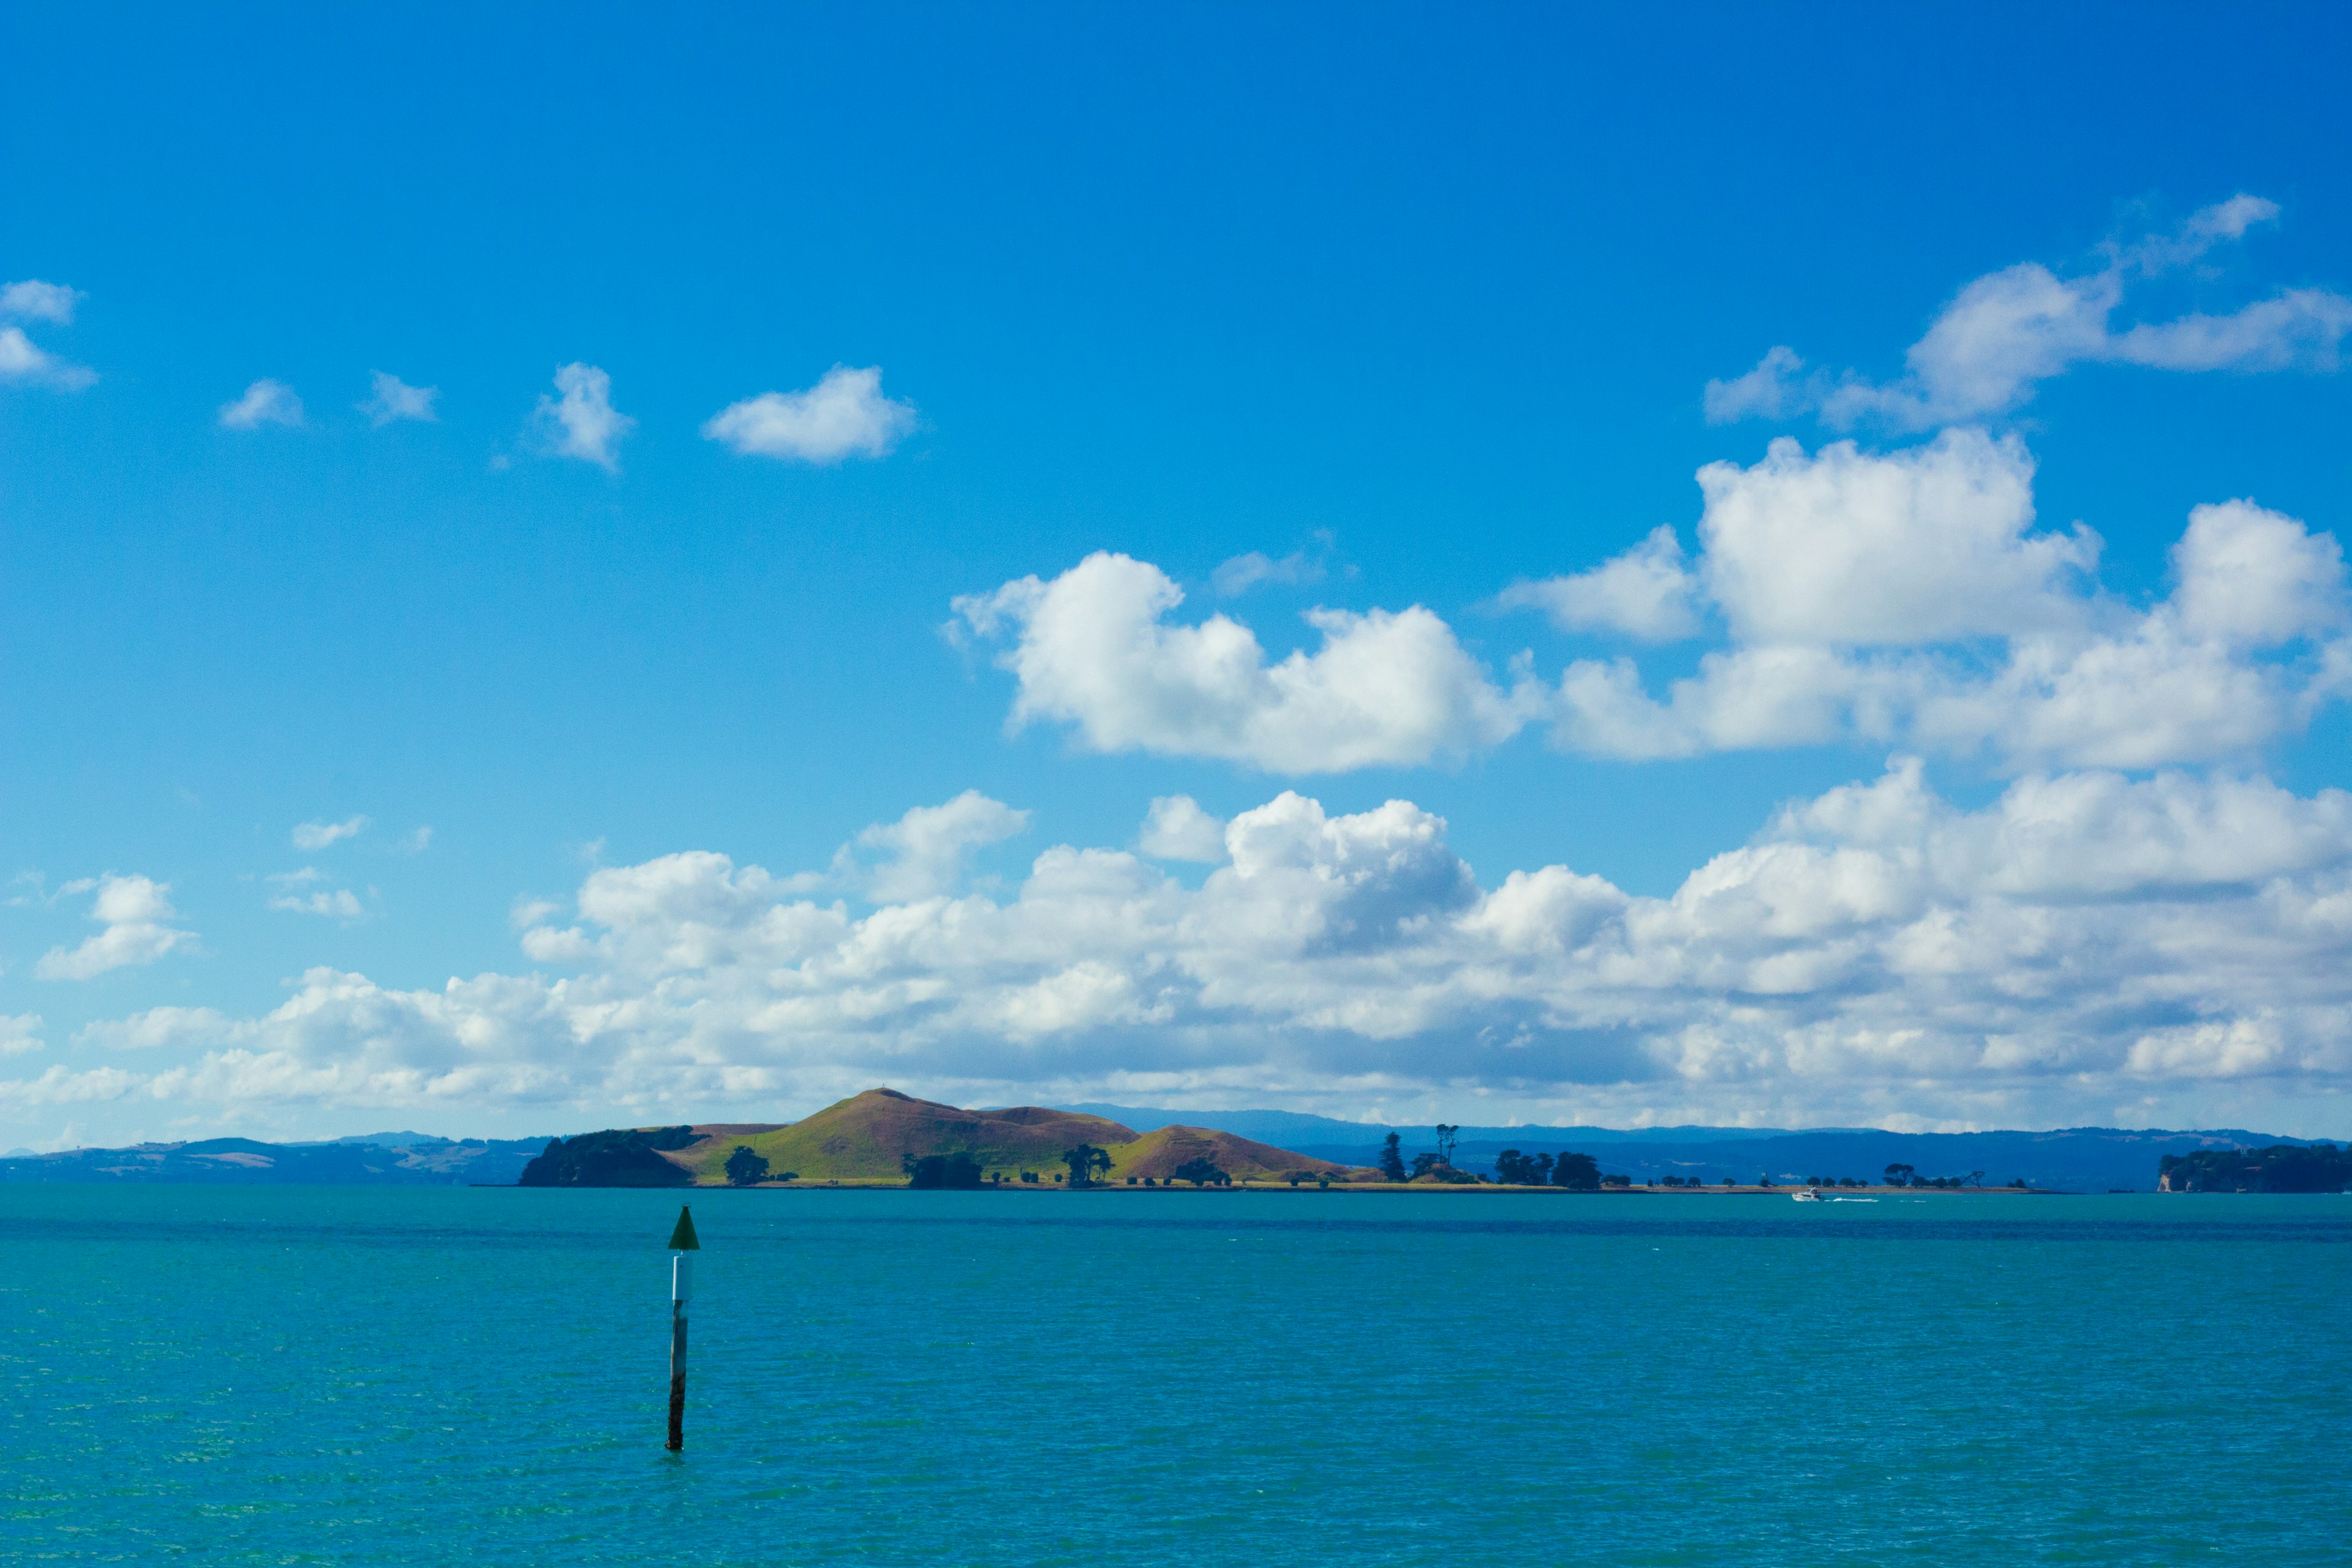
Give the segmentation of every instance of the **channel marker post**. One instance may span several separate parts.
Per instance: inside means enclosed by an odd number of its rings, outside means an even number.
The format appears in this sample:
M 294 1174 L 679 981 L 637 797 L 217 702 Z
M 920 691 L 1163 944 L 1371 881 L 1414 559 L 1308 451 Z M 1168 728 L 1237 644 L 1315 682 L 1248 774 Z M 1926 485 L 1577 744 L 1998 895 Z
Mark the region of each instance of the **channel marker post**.
M 668 1416 L 667 1448 L 674 1453 L 682 1450 L 688 1342 L 688 1306 L 691 1298 L 694 1253 L 700 1249 L 688 1206 L 683 1206 L 667 1245 L 673 1253 L 672 1316 Z

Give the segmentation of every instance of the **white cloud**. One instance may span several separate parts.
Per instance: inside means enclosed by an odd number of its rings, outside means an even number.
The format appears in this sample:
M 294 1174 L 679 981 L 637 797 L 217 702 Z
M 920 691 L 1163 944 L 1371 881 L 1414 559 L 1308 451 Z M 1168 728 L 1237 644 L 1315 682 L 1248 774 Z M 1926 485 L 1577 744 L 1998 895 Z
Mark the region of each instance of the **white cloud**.
M 1138 837 L 1138 849 L 1145 856 L 1160 859 L 1219 864 L 1228 859 L 1224 821 L 1203 810 L 1190 795 L 1153 798 Z
M 1363 1113 L 1388 1100 L 1475 1094 L 1498 1120 L 1649 1120 L 2066 1124 L 2160 1100 L 2186 1115 L 2226 1094 L 2343 1095 L 2352 1081 L 2352 795 L 2294 795 L 2258 777 L 2084 773 L 2025 777 L 1978 811 L 1939 798 L 1918 762 L 1899 758 L 1881 775 L 1787 806 L 1748 845 L 1710 858 L 1667 898 L 1637 896 L 1562 865 L 1515 871 L 1483 888 L 1446 844 L 1444 821 L 1402 800 L 1349 816 L 1286 793 L 1230 823 L 1231 858 L 1192 890 L 1130 854 L 1055 845 L 1005 894 L 943 897 L 937 879 L 862 916 L 793 891 L 808 882 L 696 851 L 590 874 L 572 929 L 527 928 L 525 954 L 574 970 L 565 978 L 488 973 L 416 992 L 314 969 L 275 1012 L 241 1019 L 198 1008 L 158 1009 L 83 1033 L 93 1044 L 182 1056 L 149 1072 L 48 1073 L 0 1085 L 0 1107 L 144 1097 L 180 1104 L 627 1108 L 639 1118 L 742 1104 L 808 1106 L 880 1080 L 969 1101 L 1241 1094 Z M 968 845 L 973 832 L 917 818 L 906 843 Z
M 322 849 L 339 841 L 355 837 L 370 826 L 371 819 L 363 815 L 355 815 L 340 822 L 315 820 L 298 825 L 290 833 L 290 841 L 294 847 L 308 851 Z
M 78 303 L 88 296 L 77 289 L 37 279 L 26 279 L 0 285 L 0 317 L 45 321 L 61 325 L 70 325 Z
M 1156 566 L 1119 554 L 1098 552 L 1048 583 L 1031 576 L 954 602 L 953 633 L 1013 639 L 997 661 L 1019 680 L 1011 722 L 1016 727 L 1039 720 L 1069 721 L 1090 749 L 1223 758 L 1270 771 L 1302 773 L 1421 762 L 1497 743 L 1520 729 L 1543 705 L 1532 678 L 1517 672 L 1510 689 L 1497 686 L 1439 616 L 1418 605 L 1399 612 L 1312 609 L 1304 619 L 1321 635 L 1322 647 L 1270 664 L 1252 631 L 1221 613 L 1196 626 L 1168 625 L 1164 617 L 1182 602 L 1182 591 Z
M 300 400 L 290 386 L 275 379 L 264 378 L 253 382 L 238 398 L 218 409 L 218 422 L 224 428 L 254 429 L 268 425 L 295 427 L 304 424 L 304 410 Z
M 541 396 L 532 419 L 531 431 L 541 450 L 547 455 L 576 458 L 617 472 L 616 444 L 635 427 L 636 420 L 614 409 L 611 400 L 611 378 L 604 369 L 575 362 L 559 367 L 554 375 L 557 397 Z
M 43 1020 L 37 1014 L 13 1015 L 0 1015 L 0 1057 L 31 1053 L 43 1048 L 44 1043 L 40 1036 Z
M 216 1046 L 236 1039 L 240 1028 L 225 1015 L 214 1008 L 165 1005 L 149 1009 L 121 1019 L 95 1021 L 78 1033 L 76 1041 L 110 1050 L 161 1050 Z
M 865 880 L 870 896 L 878 902 L 912 901 L 943 895 L 958 885 L 973 850 L 1013 837 L 1026 830 L 1030 815 L 969 789 L 942 805 L 911 808 L 895 823 L 872 825 L 858 834 L 858 847 L 884 851 L 888 858 L 866 873 Z
M 1709 419 L 1787 418 L 1810 410 L 1840 429 L 1872 420 L 1906 431 L 2009 412 L 2031 398 L 2037 385 L 2079 363 L 2116 363 L 2180 371 L 2334 370 L 2344 336 L 2352 331 L 2352 300 L 2318 289 L 2286 289 L 2221 316 L 2197 313 L 2116 329 L 2113 320 L 2134 283 L 2200 260 L 2217 244 L 2238 239 L 2252 225 L 2276 217 L 2276 205 L 2243 194 L 2195 214 L 2175 233 L 2108 247 L 2104 267 L 2070 279 L 2035 262 L 2020 263 L 1968 283 L 1906 353 L 1906 374 L 1882 384 L 1853 374 L 1804 374 L 1803 361 L 1786 345 L 1775 346 L 1749 373 L 1706 386 Z
M 1277 560 L 1260 552 L 1253 551 L 1229 558 L 1213 570 L 1211 581 L 1215 593 L 1223 597 L 1236 597 L 1261 584 L 1297 585 L 1319 582 L 1326 574 L 1322 562 L 1301 550 Z
M 2345 570 L 2341 548 L 2332 535 L 2309 533 L 2300 521 L 2244 500 L 2195 507 L 2187 531 L 2172 553 L 2178 585 L 2173 597 L 2183 628 L 2190 635 L 2248 647 L 2272 646 L 2342 625 L 2345 610 Z
M 1726 461 L 1708 464 L 1697 472 L 1706 508 L 1699 525 L 1706 590 L 1739 640 L 1757 643 L 1924 644 L 2077 623 L 2083 615 L 2075 583 L 2097 560 L 2098 541 L 2085 530 L 2068 535 L 2032 533 L 2033 464 L 2021 443 L 1965 429 L 1947 432 L 1927 446 L 1886 455 L 1864 455 L 1852 442 L 1828 446 L 1810 458 L 1791 438 L 1775 439 L 1763 461 L 1745 469 Z
M 75 948 L 54 947 L 35 964 L 35 976 L 49 980 L 86 980 L 119 967 L 148 964 L 175 950 L 194 950 L 197 933 L 167 924 L 178 917 L 168 899 L 169 886 L 142 876 L 110 875 L 69 883 L 59 890 L 63 894 L 94 891 L 91 917 L 104 928 Z
M 769 392 L 730 405 L 702 426 L 704 437 L 723 442 L 738 453 L 831 465 L 851 456 L 883 457 L 916 426 L 917 415 L 912 405 L 889 399 L 880 392 L 880 367 L 855 369 L 835 364 L 814 387 L 793 393 Z
M 63 361 L 34 343 L 19 325 L 0 325 L 0 383 L 15 382 L 52 386 L 63 390 L 79 390 L 95 383 L 97 375 L 88 368 Z M 0 320 L 44 321 L 62 326 L 71 322 L 76 305 L 85 295 L 69 288 L 34 279 L 0 285 Z
M 1644 641 L 1666 642 L 1693 637 L 1700 627 L 1694 602 L 1698 584 L 1686 567 L 1679 542 L 1671 525 L 1661 525 L 1638 546 L 1587 572 L 1515 584 L 1498 596 L 1505 608 L 1539 608 L 1564 630 L 1614 630 Z
M 371 397 L 355 406 L 369 416 L 372 426 L 380 428 L 397 421 L 438 422 L 435 405 L 440 391 L 436 386 L 410 386 L 395 375 L 375 371 L 372 378 Z
M 267 900 L 269 910 L 349 921 L 362 918 L 366 910 L 358 897 L 348 889 L 322 889 L 315 885 L 326 879 L 317 868 L 306 867 L 292 872 L 273 874 L 265 879 L 277 891 Z
M 414 856 L 421 854 L 430 847 L 434 836 L 435 829 L 430 825 L 420 825 L 401 839 L 398 851 L 405 856 Z
M 2054 765 L 2147 768 L 2246 754 L 2295 728 L 2352 685 L 2342 554 L 2335 539 L 2245 500 L 2197 508 L 2175 552 L 2171 596 L 2137 611 L 2099 592 L 2095 533 L 2035 531 L 2031 459 L 2020 442 L 1960 428 L 1912 449 L 1873 455 L 1843 442 L 1810 456 L 1783 437 L 1752 468 L 1717 462 L 1703 468 L 1702 554 L 1689 576 L 1729 628 L 1730 642 L 1653 699 L 1630 658 L 1578 660 L 1564 672 L 1556 697 L 1554 741 L 1570 749 L 1632 759 L 1857 741 L 1985 755 L 2011 772 Z

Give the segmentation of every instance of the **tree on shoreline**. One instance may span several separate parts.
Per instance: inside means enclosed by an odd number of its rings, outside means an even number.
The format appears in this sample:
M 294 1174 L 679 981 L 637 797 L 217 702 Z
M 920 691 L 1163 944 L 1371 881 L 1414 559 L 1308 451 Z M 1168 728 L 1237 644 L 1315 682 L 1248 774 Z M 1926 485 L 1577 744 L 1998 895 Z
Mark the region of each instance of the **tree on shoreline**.
M 1394 1183 L 1403 1183 L 1409 1178 L 1401 1150 L 1401 1135 L 1392 1130 L 1385 1137 L 1378 1163 L 1384 1180 Z
M 1096 1173 L 1108 1173 L 1112 1166 L 1112 1158 L 1104 1149 L 1083 1142 L 1064 1152 L 1062 1158 L 1069 1171 L 1069 1184 L 1075 1187 L 1091 1186 Z
M 1500 1184 L 1519 1185 L 1549 1185 L 1555 1161 L 1548 1152 L 1530 1156 L 1513 1147 L 1498 1152 L 1495 1161 L 1496 1180 Z
M 1562 1152 L 1554 1163 L 1551 1172 L 1551 1184 L 1569 1190 L 1597 1191 L 1601 1184 L 1601 1176 L 1596 1159 L 1588 1153 Z
M 730 1184 L 743 1187 L 754 1184 L 769 1176 L 770 1161 L 753 1151 L 750 1145 L 738 1143 L 725 1161 L 724 1171 Z
M 1189 1181 L 1198 1187 L 1213 1184 L 1223 1184 L 1228 1180 L 1226 1174 L 1207 1156 L 1196 1156 L 1176 1168 L 1169 1179 Z
M 946 1155 L 934 1154 L 918 1157 L 910 1152 L 902 1156 L 902 1167 L 908 1175 L 910 1187 L 921 1189 L 975 1189 L 982 1184 L 983 1172 L 982 1165 L 969 1153 L 961 1152 Z

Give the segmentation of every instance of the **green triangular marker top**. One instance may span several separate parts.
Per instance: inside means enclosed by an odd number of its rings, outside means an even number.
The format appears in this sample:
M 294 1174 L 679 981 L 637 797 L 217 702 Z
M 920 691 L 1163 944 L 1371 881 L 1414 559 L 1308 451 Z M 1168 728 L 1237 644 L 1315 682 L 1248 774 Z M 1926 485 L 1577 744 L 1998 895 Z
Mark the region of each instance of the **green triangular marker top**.
M 680 1215 L 667 1244 L 670 1250 L 699 1250 L 699 1244 L 690 1215 L 690 1205 L 682 1205 Z

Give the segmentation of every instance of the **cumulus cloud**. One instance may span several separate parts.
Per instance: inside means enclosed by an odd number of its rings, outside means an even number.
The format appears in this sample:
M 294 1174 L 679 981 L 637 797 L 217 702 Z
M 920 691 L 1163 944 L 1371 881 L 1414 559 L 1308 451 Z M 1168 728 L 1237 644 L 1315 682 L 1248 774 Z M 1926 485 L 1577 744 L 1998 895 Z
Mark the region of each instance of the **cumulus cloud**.
M 2196 508 L 2174 552 L 2171 595 L 2142 610 L 2104 595 L 2095 578 L 2101 542 L 2086 527 L 2061 532 L 2035 528 L 2032 458 L 2020 441 L 1958 428 L 1920 447 L 1877 455 L 1841 442 L 1811 455 L 1784 437 L 1753 468 L 1711 463 L 1698 476 L 1705 500 L 1690 592 L 1722 617 L 1731 639 L 1654 698 L 1630 658 L 1578 659 L 1557 687 L 1553 739 L 1567 749 L 1628 758 L 1677 757 L 1716 751 L 1862 741 L 1985 756 L 2011 772 L 2056 765 L 2147 768 L 2244 754 L 2302 724 L 2352 676 L 2341 551 L 2335 539 L 2245 500 Z M 1559 584 L 1590 586 L 1596 573 L 1527 587 L 1515 601 L 1553 609 Z
M 2352 300 L 2323 289 L 2290 289 L 2223 315 L 2195 313 L 2118 328 L 2114 319 L 2136 284 L 2202 259 L 2210 250 L 2277 216 L 2276 204 L 2242 194 L 2195 214 L 2175 232 L 2107 248 L 2102 267 L 2067 278 L 2037 262 L 2022 262 L 1968 283 L 1906 353 L 1906 374 L 1892 383 L 1806 370 L 1802 359 L 1787 345 L 1775 346 L 1743 376 L 1706 384 L 1705 402 L 1709 419 L 1787 418 L 1810 411 L 1838 429 L 1871 421 L 1906 431 L 2009 412 L 2030 399 L 2038 384 L 2080 363 L 2112 363 L 2179 371 L 2334 370 L 2352 319 Z
M 308 851 L 322 849 L 341 840 L 356 837 L 369 826 L 371 819 L 363 815 L 355 815 L 339 822 L 314 820 L 299 825 L 290 832 L 290 841 L 294 847 Z
M 2342 1093 L 2352 1069 L 2352 795 L 2295 795 L 2257 776 L 2032 774 L 1974 811 L 1942 799 L 1916 759 L 1896 757 L 1882 775 L 1792 804 L 1664 897 L 1637 896 L 1565 865 L 1517 870 L 1483 885 L 1447 845 L 1444 821 L 1402 799 L 1346 816 L 1287 792 L 1228 824 L 1229 858 L 1192 890 L 1129 853 L 1054 845 L 1006 892 L 941 896 L 937 880 L 861 915 L 797 892 L 804 880 L 697 851 L 590 873 L 572 928 L 528 927 L 524 953 L 565 975 L 486 973 L 417 991 L 318 968 L 266 1016 L 160 1008 L 83 1033 L 89 1043 L 179 1058 L 147 1071 L 58 1069 L 0 1085 L 0 1106 L 37 1106 L 129 1097 L 232 1106 L 597 1105 L 656 1115 L 747 1102 L 807 1105 L 883 1080 L 969 1100 L 1219 1093 L 1309 1100 L 1339 1110 L 1469 1091 L 1513 1116 L 1858 1122 L 1901 1112 L 1927 1123 L 2101 1121 L 2153 1098 Z M 917 821 L 905 838 L 967 845 L 976 830 Z
M 881 851 L 886 858 L 865 874 L 864 882 L 869 896 L 878 902 L 914 901 L 943 895 L 958 885 L 973 851 L 1025 832 L 1031 815 L 969 789 L 942 805 L 911 808 L 896 822 L 867 826 L 856 838 L 858 847 Z
M 579 458 L 617 472 L 617 444 L 635 427 L 636 421 L 612 406 L 610 375 L 601 368 L 576 362 L 560 366 L 553 375 L 557 396 L 541 396 L 529 430 L 541 454 Z
M 60 894 L 94 893 L 90 917 L 104 928 L 74 948 L 52 948 L 35 964 L 35 976 L 49 980 L 87 980 L 120 967 L 148 964 L 175 950 L 193 950 L 197 933 L 168 923 L 178 918 L 168 898 L 169 886 L 142 876 L 110 875 L 67 883 Z
M 1185 595 L 1158 566 L 1105 551 L 1089 556 L 1049 583 L 1031 575 L 954 602 L 953 634 L 1011 642 L 997 660 L 1019 683 L 1011 721 L 1015 728 L 1038 721 L 1068 722 L 1089 749 L 1229 759 L 1267 771 L 1302 773 L 1423 762 L 1494 744 L 1515 733 L 1543 708 L 1542 693 L 1524 668 L 1514 669 L 1511 687 L 1498 686 L 1438 616 L 1417 605 L 1401 612 L 1314 609 L 1305 616 L 1322 646 L 1269 663 L 1253 631 L 1221 612 L 1192 626 L 1167 622 Z
M 79 301 L 85 297 L 79 290 L 37 279 L 25 279 L 0 285 L 0 382 L 47 385 L 64 390 L 79 390 L 96 382 L 96 374 L 86 367 L 68 363 L 37 345 L 16 322 L 28 321 L 69 326 Z
M 42 1049 L 44 1043 L 40 1036 L 43 1020 L 37 1014 L 13 1015 L 0 1015 L 0 1056 L 26 1054 Z
M 1860 742 L 1979 757 L 2011 773 L 2053 766 L 2151 767 L 2247 756 L 2352 692 L 2352 648 L 2342 552 L 2335 538 L 2245 499 L 2197 507 L 2174 552 L 2171 593 L 2150 605 L 2126 604 L 2099 584 L 2100 537 L 2086 526 L 2043 528 L 2035 516 L 2032 457 L 2020 439 L 1962 426 L 1913 447 L 1872 453 L 1847 440 L 1810 452 L 1783 437 L 1752 467 L 1720 461 L 1700 468 L 1699 552 L 1687 557 L 1671 527 L 1596 568 L 1506 589 L 1500 605 L 1541 610 L 1566 629 L 1664 642 L 1720 624 L 1727 639 L 1654 695 L 1632 657 L 1579 658 L 1548 685 L 1521 653 L 1499 680 L 1431 609 L 1307 612 L 1322 645 L 1272 660 L 1249 627 L 1223 612 L 1189 625 L 1173 619 L 1185 595 L 1154 564 L 1100 552 L 1049 581 L 1031 576 L 953 601 L 952 640 L 988 642 L 1017 684 L 1008 726 L 1062 722 L 1087 750 L 1221 759 L 1290 774 L 1424 763 L 1495 747 L 1536 722 L 1566 750 L 1633 760 L 1725 751 Z
M 770 392 L 730 405 L 701 426 L 705 438 L 722 442 L 740 455 L 754 455 L 825 465 L 854 456 L 877 458 L 887 455 L 916 425 L 918 416 L 912 405 L 889 399 L 880 392 L 880 367 L 854 369 L 835 364 L 814 387 L 793 393 Z
M 219 407 L 217 418 L 221 426 L 233 429 L 254 429 L 268 425 L 299 428 L 305 421 L 302 402 L 290 386 L 275 379 L 264 378 L 254 381 L 238 398 Z
M 434 386 L 412 386 L 388 373 L 373 372 L 370 398 L 356 405 L 377 429 L 397 421 L 438 422 L 435 405 L 440 390 Z
M 1192 796 L 1181 795 L 1152 799 L 1138 838 L 1138 849 L 1145 856 L 1159 859 L 1218 864 L 1229 858 L 1225 839 L 1225 822 L 1202 809 Z
M 1587 572 L 1515 584 L 1498 597 L 1503 608 L 1539 608 L 1564 630 L 1613 630 L 1643 641 L 1666 642 L 1693 637 L 1700 629 L 1695 601 L 1698 584 L 1687 567 L 1674 528 L 1662 524 L 1638 546 Z

